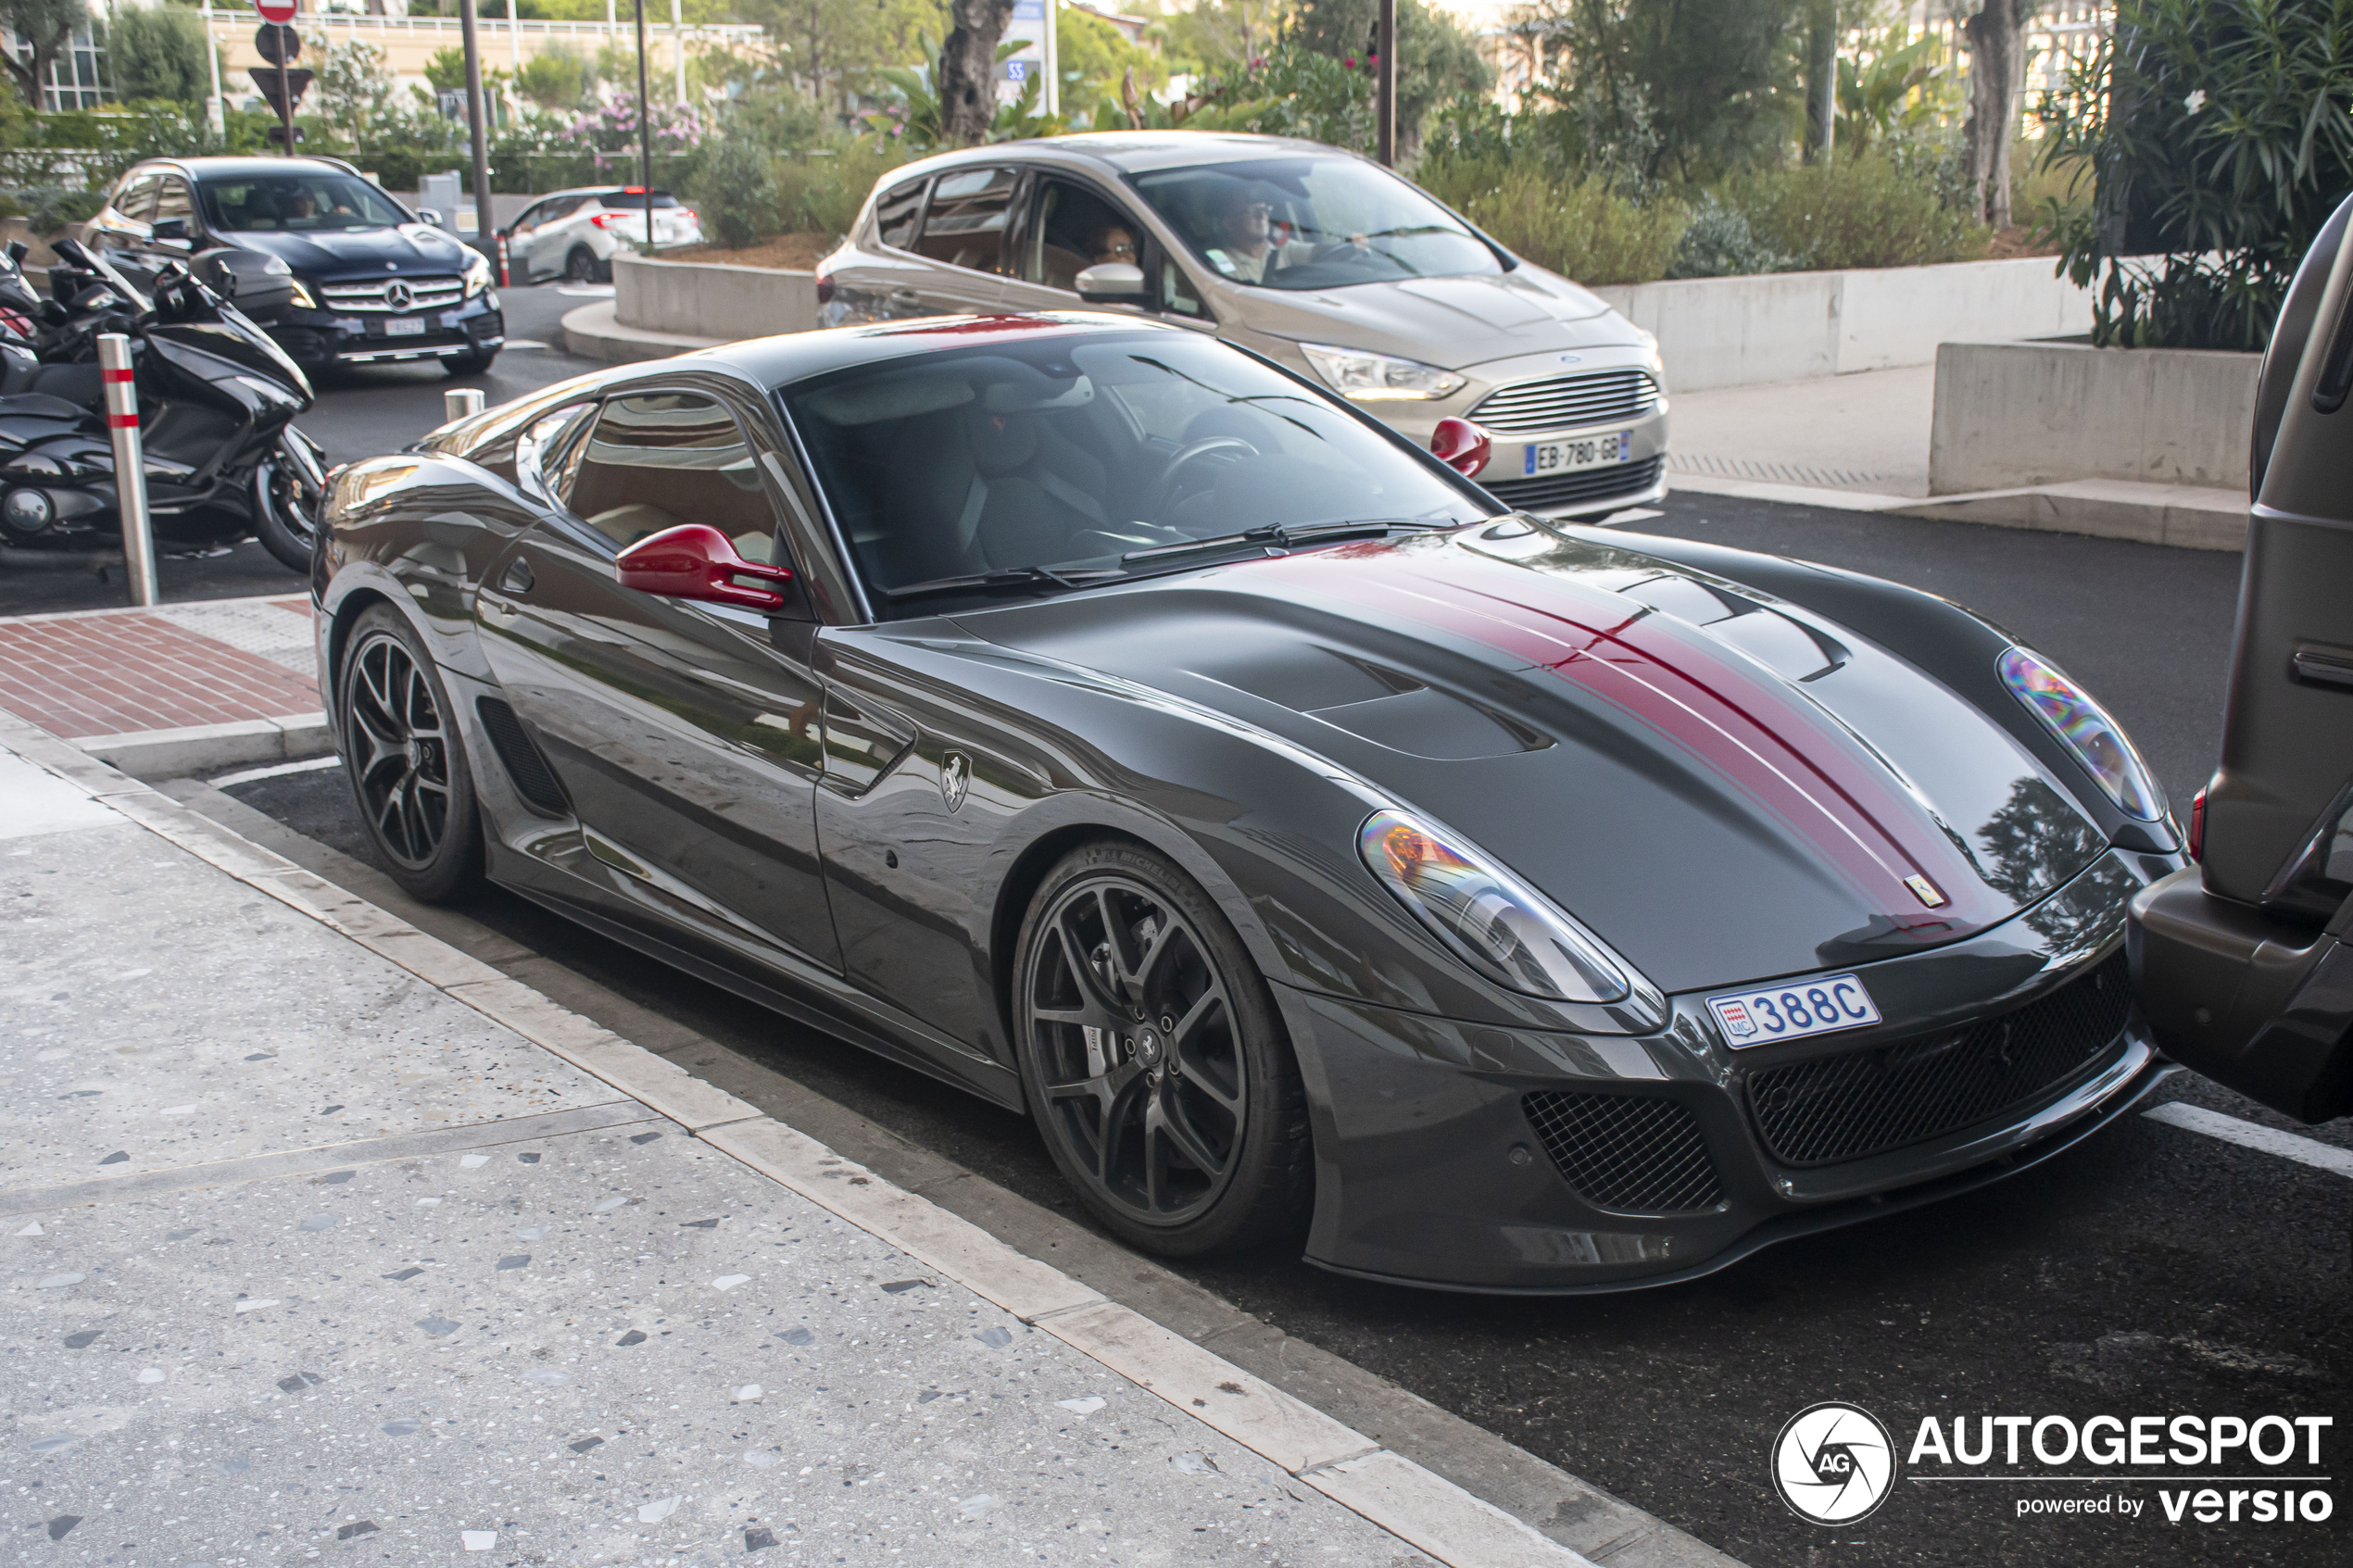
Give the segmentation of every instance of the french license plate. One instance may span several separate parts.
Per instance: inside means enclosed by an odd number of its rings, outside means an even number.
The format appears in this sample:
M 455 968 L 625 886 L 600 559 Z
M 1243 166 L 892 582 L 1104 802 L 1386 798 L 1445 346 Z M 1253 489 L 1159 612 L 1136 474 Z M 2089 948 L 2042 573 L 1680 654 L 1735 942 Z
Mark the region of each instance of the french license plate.
M 1627 462 L 1630 459 L 1631 432 L 1625 432 L 1558 441 L 1525 444 L 1523 475 L 1530 476 L 1570 471 Z
M 422 318 L 396 318 L 385 320 L 384 329 L 386 336 L 423 335 L 427 329 L 427 321 Z
M 1881 1022 L 1881 1016 L 1862 982 L 1850 972 L 1706 997 L 1706 1002 L 1731 1047 L 1739 1047 L 1851 1029 Z

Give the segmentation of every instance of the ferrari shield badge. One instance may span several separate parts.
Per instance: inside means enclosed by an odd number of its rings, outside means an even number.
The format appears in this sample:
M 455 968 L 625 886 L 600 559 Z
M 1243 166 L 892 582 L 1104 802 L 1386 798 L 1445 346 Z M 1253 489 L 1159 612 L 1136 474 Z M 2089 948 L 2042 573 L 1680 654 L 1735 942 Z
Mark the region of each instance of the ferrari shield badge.
M 969 760 L 963 753 L 950 751 L 943 758 L 939 776 L 939 785 L 947 809 L 951 814 L 959 810 L 966 797 L 969 779 Z

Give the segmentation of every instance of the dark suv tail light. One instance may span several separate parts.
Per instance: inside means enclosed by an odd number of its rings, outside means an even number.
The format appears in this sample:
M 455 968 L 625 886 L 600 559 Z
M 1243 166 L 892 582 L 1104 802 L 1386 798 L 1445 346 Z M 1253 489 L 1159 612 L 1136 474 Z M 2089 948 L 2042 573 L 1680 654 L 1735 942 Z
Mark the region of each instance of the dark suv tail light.
M 2188 854 L 2192 860 L 2202 862 L 2203 841 L 2206 822 L 2208 790 L 2202 787 L 2194 797 L 2191 808 L 2187 836 Z

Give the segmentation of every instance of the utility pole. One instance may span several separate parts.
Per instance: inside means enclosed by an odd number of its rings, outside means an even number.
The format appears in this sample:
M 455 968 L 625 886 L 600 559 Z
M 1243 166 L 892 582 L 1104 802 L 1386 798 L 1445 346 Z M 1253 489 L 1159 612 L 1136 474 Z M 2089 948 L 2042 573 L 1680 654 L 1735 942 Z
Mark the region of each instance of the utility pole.
M 1377 29 L 1378 72 L 1376 102 L 1378 161 L 1385 167 L 1394 167 L 1396 157 L 1396 0 L 1379 0 Z
M 208 107 L 210 122 L 214 131 L 225 136 L 225 109 L 221 93 L 220 74 L 220 52 L 212 26 L 213 11 L 211 0 L 204 0 L 202 14 L 211 85 L 211 94 Z
M 649 255 L 654 246 L 652 190 L 651 135 L 648 113 L 648 87 L 645 0 L 634 0 L 638 64 L 638 112 L 641 144 L 641 184 L 644 195 L 646 245 Z
M 671 0 L 675 72 L 675 100 L 683 106 L 686 101 L 686 75 L 684 52 L 682 0 Z
M 1060 0 L 1043 0 L 1044 20 L 1042 49 L 1045 78 L 1042 105 L 1045 114 L 1050 117 L 1059 116 L 1060 77 L 1058 48 L 1058 12 Z
M 461 29 L 468 97 L 472 182 L 477 211 L 475 247 L 484 255 L 496 258 L 495 227 L 486 145 L 486 99 L 484 89 L 478 34 L 477 0 L 460 0 Z M 456 214 L 451 214 L 451 229 L 456 229 Z

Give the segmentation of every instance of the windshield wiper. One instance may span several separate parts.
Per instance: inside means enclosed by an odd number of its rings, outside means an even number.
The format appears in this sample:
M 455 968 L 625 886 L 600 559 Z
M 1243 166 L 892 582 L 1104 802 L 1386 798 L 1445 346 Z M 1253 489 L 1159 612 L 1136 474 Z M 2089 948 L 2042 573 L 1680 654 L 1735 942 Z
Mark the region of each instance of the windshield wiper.
M 984 593 L 1047 587 L 1073 590 L 1122 575 L 1116 569 L 1093 569 L 1064 573 L 1041 566 L 1030 565 L 995 570 L 980 573 L 943 577 L 880 590 L 881 596 L 893 602 L 960 593 Z
M 1279 524 L 1261 526 L 1233 533 L 1126 552 L 1121 557 L 1122 566 L 1141 561 L 1151 561 L 1189 553 L 1261 546 L 1287 548 L 1340 539 L 1378 537 L 1399 528 L 1424 529 L 1452 525 L 1409 520 L 1385 520 L 1300 525 Z

